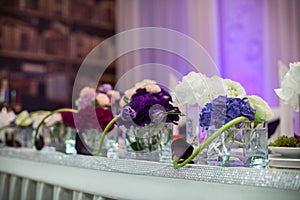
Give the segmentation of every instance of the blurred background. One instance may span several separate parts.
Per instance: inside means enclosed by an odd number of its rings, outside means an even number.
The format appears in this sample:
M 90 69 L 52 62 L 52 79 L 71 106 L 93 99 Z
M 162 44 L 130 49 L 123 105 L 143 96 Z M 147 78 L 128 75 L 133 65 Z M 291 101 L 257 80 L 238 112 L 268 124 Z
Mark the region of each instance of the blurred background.
M 65 106 L 71 106 L 72 85 L 77 72 L 83 60 L 93 48 L 109 37 L 115 34 L 115 0 L 62 0 L 0 0 L 0 77 L 2 85 L 1 93 L 7 93 L 1 98 L 2 103 L 8 104 L 16 111 L 23 109 L 31 110 L 48 109 L 53 109 Z M 115 64 L 111 64 L 102 77 L 101 81 L 114 84 L 115 80 Z M 99 55 L 100 60 L 103 55 Z
M 16 111 L 23 109 L 31 110 L 44 109 L 52 109 L 64 106 L 71 106 L 72 87 L 78 70 L 82 62 L 92 49 L 106 39 L 120 32 L 134 28 L 147 27 L 161 27 L 171 29 L 187 35 L 202 45 L 214 61 L 221 76 L 240 82 L 245 88 L 248 94 L 260 95 L 273 107 L 279 106 L 279 100 L 273 90 L 279 87 L 279 61 L 286 65 L 290 62 L 300 61 L 300 0 L 294 0 L 285 1 L 279 0 L 170 0 L 59 0 L 0 0 L 0 56 L 1 104 L 8 104 Z M 118 58 L 106 68 L 104 73 L 99 79 L 99 83 L 110 83 L 114 86 L 119 78 L 136 66 L 148 63 L 158 63 L 169 66 L 184 75 L 193 70 L 193 66 L 187 61 L 169 52 L 152 49 L 135 50 Z M 130 75 L 133 83 L 143 78 L 150 78 L 154 77 L 164 79 L 169 78 L 159 72 L 148 67 L 141 71 Z M 107 58 L 103 54 L 114 55 L 118 47 L 112 44 L 105 52 L 99 52 L 99 60 Z M 132 87 L 132 82 L 121 84 L 119 89 L 124 90 Z M 121 45 L 132 45 L 132 41 L 121 41 Z M 136 35 L 137 39 L 144 36 Z

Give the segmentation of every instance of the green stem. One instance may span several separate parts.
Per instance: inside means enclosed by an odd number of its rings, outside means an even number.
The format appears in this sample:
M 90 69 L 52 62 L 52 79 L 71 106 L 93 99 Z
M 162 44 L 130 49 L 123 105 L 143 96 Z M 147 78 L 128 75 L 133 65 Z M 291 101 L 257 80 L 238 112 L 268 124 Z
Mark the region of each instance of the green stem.
M 0 127 L 0 131 L 1 131 L 5 129 L 10 127 L 10 124 L 5 126 Z
M 68 108 L 61 108 L 63 109 L 58 109 L 53 111 L 44 117 L 38 125 L 34 132 L 34 143 L 36 143 L 38 139 L 38 135 L 40 127 L 44 124 L 45 120 L 51 116 L 57 113 L 64 112 L 68 112 L 77 113 L 78 111 L 74 109 Z
M 247 120 L 249 118 L 243 117 L 245 116 L 241 116 L 239 117 L 234 119 L 230 121 L 220 128 L 212 135 L 201 144 L 192 155 L 191 155 L 185 160 L 181 163 L 178 163 L 178 159 L 179 158 L 175 157 L 174 158 L 173 164 L 175 168 L 179 168 L 184 166 L 194 159 L 202 150 L 223 132 L 232 126 L 239 123 Z
M 111 127 L 121 116 L 120 114 L 118 115 L 116 115 L 106 126 L 101 136 L 99 146 L 97 151 L 92 152 L 92 155 L 97 155 L 101 153 L 103 144 L 105 137 L 108 132 L 108 131 Z

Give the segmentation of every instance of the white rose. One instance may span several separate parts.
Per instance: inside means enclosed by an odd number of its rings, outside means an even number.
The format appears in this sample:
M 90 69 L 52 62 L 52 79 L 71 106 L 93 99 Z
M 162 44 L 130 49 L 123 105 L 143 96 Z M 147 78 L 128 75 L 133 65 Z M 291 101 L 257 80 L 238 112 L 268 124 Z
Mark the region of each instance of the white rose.
M 102 93 L 98 93 L 96 97 L 96 100 L 100 106 L 104 107 L 105 106 L 110 106 L 110 100 L 107 95 Z
M 125 98 L 127 97 L 123 96 L 120 101 L 119 103 L 120 107 L 123 107 L 127 104 L 124 99 Z
M 124 96 L 124 98 L 131 99 L 132 95 L 134 95 L 136 93 L 136 89 L 135 88 L 131 88 L 131 89 L 125 91 Z
M 89 94 L 94 94 L 96 90 L 94 89 L 96 88 L 88 87 L 84 87 L 80 92 L 79 96 L 81 96 L 79 97 L 85 96 Z
M 148 85 L 155 85 L 156 83 L 156 81 L 147 79 L 144 79 L 143 81 L 136 83 L 134 88 L 136 89 L 140 88 L 144 88 Z
M 30 126 L 28 125 L 32 124 L 33 121 L 30 116 L 28 112 L 28 111 L 25 110 L 23 111 L 19 114 L 16 117 L 16 122 L 15 120 L 16 125 L 21 126 Z
M 251 107 L 256 110 L 255 117 L 255 121 L 260 122 L 262 122 L 271 119 L 273 115 L 273 113 L 270 107 L 267 102 L 262 99 L 261 97 L 254 95 L 250 96 L 247 96 L 248 99 Z
M 107 95 L 110 96 L 115 100 L 120 100 L 121 96 L 119 92 L 115 90 L 111 90 L 107 92 Z
M 233 81 L 229 79 L 225 79 L 224 81 L 227 86 L 227 96 L 230 97 L 243 98 L 247 95 L 246 94 L 245 90 L 240 83 Z
M 161 88 L 157 85 L 156 85 L 150 84 L 152 85 L 148 85 L 145 87 L 147 92 L 152 93 L 157 93 L 161 91 Z

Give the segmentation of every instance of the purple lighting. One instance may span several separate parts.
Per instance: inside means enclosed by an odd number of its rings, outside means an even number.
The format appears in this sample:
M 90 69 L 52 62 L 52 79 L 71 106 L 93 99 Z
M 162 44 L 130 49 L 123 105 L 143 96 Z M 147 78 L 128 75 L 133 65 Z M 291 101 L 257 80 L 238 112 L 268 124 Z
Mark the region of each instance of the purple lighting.
M 224 1 L 219 1 L 219 6 L 220 42 L 221 40 L 220 49 L 221 61 L 220 63 L 221 73 L 224 78 L 229 78 L 240 83 L 245 87 L 247 94 L 255 94 L 264 97 L 264 86 L 263 88 L 264 81 L 263 50 L 263 8 L 263 1 L 257 0 L 246 1 L 232 0 L 226 0 Z

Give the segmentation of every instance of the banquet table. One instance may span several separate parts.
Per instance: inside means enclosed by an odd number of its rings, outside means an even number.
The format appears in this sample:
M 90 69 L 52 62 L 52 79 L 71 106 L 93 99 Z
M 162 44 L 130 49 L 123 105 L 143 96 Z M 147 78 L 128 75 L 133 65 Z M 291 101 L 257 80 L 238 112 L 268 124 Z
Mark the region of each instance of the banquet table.
M 0 199 L 87 199 L 182 199 L 269 199 L 295 199 L 299 200 L 300 196 L 300 170 L 284 169 L 257 169 L 241 167 L 223 167 L 203 165 L 190 165 L 176 170 L 171 164 L 137 160 L 123 159 L 113 159 L 95 156 L 71 155 L 55 152 L 36 151 L 31 149 L 0 147 Z

